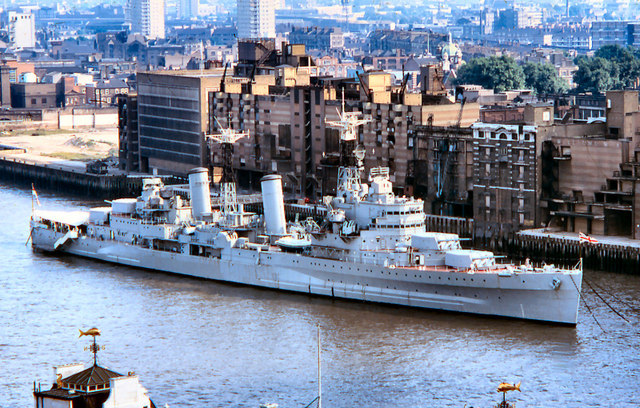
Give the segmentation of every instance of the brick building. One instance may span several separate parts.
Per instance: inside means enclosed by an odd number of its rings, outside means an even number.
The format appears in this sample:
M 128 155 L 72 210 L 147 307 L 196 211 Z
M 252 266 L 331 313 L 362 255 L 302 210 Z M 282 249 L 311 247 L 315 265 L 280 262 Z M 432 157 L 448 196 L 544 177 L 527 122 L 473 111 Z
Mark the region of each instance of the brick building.
M 11 105 L 13 108 L 36 109 L 56 108 L 57 106 L 56 84 L 36 83 L 15 83 L 10 85 L 11 99 Z

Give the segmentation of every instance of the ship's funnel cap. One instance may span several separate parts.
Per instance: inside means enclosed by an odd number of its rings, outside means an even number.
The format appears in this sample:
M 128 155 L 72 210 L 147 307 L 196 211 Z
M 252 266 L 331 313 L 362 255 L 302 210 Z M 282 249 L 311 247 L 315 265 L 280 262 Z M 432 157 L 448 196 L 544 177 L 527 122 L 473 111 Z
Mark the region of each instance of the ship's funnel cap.
M 261 180 L 261 187 L 262 191 L 265 225 L 267 235 L 286 235 L 286 223 L 284 207 L 284 202 L 282 188 L 282 176 L 275 174 L 264 176 Z
M 199 167 L 191 170 L 188 175 L 192 210 L 193 217 L 197 220 L 201 220 L 211 214 L 211 202 L 208 171 L 206 168 Z

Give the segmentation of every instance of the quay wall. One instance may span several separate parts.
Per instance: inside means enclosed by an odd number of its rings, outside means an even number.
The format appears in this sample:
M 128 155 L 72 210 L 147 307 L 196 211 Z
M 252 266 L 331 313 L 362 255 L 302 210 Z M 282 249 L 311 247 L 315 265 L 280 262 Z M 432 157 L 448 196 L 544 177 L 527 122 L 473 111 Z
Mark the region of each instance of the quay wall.
M 0 179 L 20 184 L 28 184 L 33 183 L 36 189 L 43 189 L 99 198 L 114 198 L 139 195 L 143 183 L 141 178 L 130 178 L 125 175 L 100 175 L 92 174 L 80 169 L 77 170 L 54 165 L 35 163 L 15 158 L 4 157 L 0 159 Z
M 568 267 L 576 265 L 580 258 L 582 258 L 584 268 L 604 271 L 636 274 L 640 272 L 640 248 L 635 246 L 601 242 L 597 244 L 582 243 L 573 238 L 545 237 L 530 236 L 521 234 L 517 234 L 507 247 L 507 253 L 517 259 L 529 258 L 535 262 L 544 262 Z
M 454 233 L 458 235 L 462 238 L 473 238 L 474 224 L 474 220 L 472 219 L 456 217 L 431 215 L 426 215 L 425 224 L 427 231 L 440 232 Z
M 496 240 L 478 239 L 473 234 L 473 219 L 427 215 L 426 223 L 428 231 L 455 233 L 463 237 L 471 238 L 472 246 L 476 248 L 482 248 L 506 255 L 509 259 L 522 261 L 528 258 L 533 262 L 559 265 L 565 267 L 574 267 L 582 257 L 584 267 L 588 269 L 636 274 L 640 273 L 640 242 L 636 245 L 602 241 L 597 244 L 582 243 L 573 235 L 562 236 L 562 233 L 557 233 L 552 236 L 539 236 L 535 234 L 527 234 L 526 231 L 514 234 L 507 238 Z

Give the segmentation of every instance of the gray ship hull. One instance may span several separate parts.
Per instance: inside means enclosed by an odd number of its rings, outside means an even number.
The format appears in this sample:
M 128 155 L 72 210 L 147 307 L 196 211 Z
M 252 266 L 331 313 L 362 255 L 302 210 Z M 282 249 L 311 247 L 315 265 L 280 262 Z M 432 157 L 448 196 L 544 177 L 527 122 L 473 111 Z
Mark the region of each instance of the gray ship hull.
M 223 251 L 219 257 L 206 257 L 158 250 L 112 240 L 101 240 L 81 235 L 58 247 L 55 251 L 125 265 L 213 280 L 298 292 L 342 298 L 440 310 L 534 320 L 572 325 L 576 325 L 582 277 L 581 270 L 548 272 L 533 271 L 525 273 L 465 272 L 439 270 L 432 267 L 397 267 L 319 258 L 286 252 L 233 248 Z M 64 234 L 35 224 L 32 230 L 32 247 L 37 250 L 52 251 Z

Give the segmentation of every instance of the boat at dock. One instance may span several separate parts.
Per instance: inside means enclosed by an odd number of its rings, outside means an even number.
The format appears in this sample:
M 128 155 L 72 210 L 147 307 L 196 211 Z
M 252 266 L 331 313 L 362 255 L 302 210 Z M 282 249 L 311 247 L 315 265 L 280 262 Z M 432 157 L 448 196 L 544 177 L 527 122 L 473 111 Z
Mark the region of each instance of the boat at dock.
M 388 168 L 378 167 L 370 169 L 366 182 L 362 180 L 364 151 L 354 147 L 357 126 L 362 123 L 355 113 L 342 110 L 339 121 L 330 124 L 339 128 L 345 154 L 343 164 L 339 169 L 336 195 L 323 200 L 325 215 L 321 223 L 310 219 L 286 223 L 281 176 L 266 175 L 261 181 L 264 215 L 247 212 L 235 200 L 235 186 L 225 186 L 223 210 L 212 210 L 207 169 L 193 169 L 189 175 L 189 202 L 168 188 L 157 178 L 145 179 L 140 197 L 113 200 L 110 206 L 75 212 L 34 210 L 31 220 L 32 247 L 36 250 L 76 255 L 126 265 L 202 278 L 318 295 L 406 306 L 576 325 L 582 278 L 582 268 L 564 269 L 549 265 L 539 267 L 499 263 L 493 252 L 462 248 L 458 235 L 425 231 L 424 203 L 419 199 L 394 195 Z

